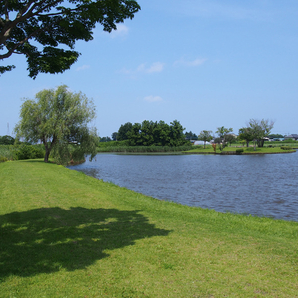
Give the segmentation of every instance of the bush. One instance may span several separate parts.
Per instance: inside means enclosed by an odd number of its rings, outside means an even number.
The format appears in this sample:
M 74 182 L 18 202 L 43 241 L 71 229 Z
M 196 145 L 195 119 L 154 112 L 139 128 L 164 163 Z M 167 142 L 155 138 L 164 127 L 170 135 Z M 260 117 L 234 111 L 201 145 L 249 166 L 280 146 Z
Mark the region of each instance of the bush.
M 280 148 L 283 150 L 290 150 L 293 149 L 289 146 L 281 146 Z
M 36 146 L 32 145 L 26 145 L 22 144 L 14 150 L 14 159 L 18 160 L 31 159 L 39 158 L 43 158 L 45 154 L 44 150 L 39 146 L 37 144 Z
M 244 152 L 243 148 L 240 148 L 236 149 L 236 154 L 240 154 Z
M 2 156 L 0 156 L 0 162 L 4 162 L 8 160 L 6 157 Z

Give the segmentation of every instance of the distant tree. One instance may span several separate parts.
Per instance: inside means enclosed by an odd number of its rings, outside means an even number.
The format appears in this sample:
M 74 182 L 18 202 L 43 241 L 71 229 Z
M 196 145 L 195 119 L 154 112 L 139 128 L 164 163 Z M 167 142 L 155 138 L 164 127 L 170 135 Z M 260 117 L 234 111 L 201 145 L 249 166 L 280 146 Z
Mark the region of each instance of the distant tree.
M 249 127 L 251 128 L 253 136 L 254 136 L 255 143 L 259 144 L 258 145 L 258 147 L 263 147 L 264 142 L 264 138 L 268 136 L 274 125 L 274 122 L 267 119 L 258 120 L 256 119 L 250 119 L 249 123 Z
M 131 130 L 127 133 L 127 137 L 131 146 L 153 146 L 151 145 L 160 146 L 179 146 L 185 144 L 186 142 L 183 132 L 184 128 L 182 126 L 179 121 L 175 120 L 168 125 L 163 121 L 155 122 L 146 120 L 141 123 L 137 123 L 133 124 Z
M 185 144 L 186 142 L 183 132 L 185 130 L 178 120 L 174 120 L 174 121 L 170 123 L 170 146 L 180 146 Z
M 115 132 L 114 133 L 113 132 L 111 136 L 113 141 L 117 141 L 117 138 L 118 134 L 119 133 Z
M 111 138 L 107 136 L 108 137 L 104 137 L 100 138 L 100 141 L 98 142 L 109 142 L 113 140 Z
M 275 138 L 277 139 L 282 138 L 284 138 L 284 136 L 280 134 L 271 134 L 267 136 L 270 138 L 276 139 Z
M 190 140 L 198 140 L 198 136 L 194 133 L 193 134 L 191 130 L 190 132 L 185 132 L 185 139 Z
M 71 65 L 77 61 L 79 53 L 74 50 L 75 42 L 79 40 L 89 41 L 93 39 L 93 31 L 97 23 L 102 25 L 104 31 L 110 32 L 117 28 L 116 24 L 121 23 L 128 18 L 132 19 L 134 15 L 140 8 L 137 2 L 133 0 L 37 0 L 4 0 L 0 2 L 0 60 L 6 59 L 10 57 L 14 54 L 21 54 L 27 57 L 28 68 L 30 77 L 35 78 L 38 73 L 59 73 L 69 69 Z M 0 73 L 14 69 L 14 65 L 0 66 Z
M 16 140 L 12 137 L 7 135 L 0 137 L 0 145 L 13 145 L 15 141 Z
M 86 96 L 81 93 L 73 93 L 67 90 L 67 86 L 63 85 L 55 89 L 43 90 L 36 94 L 35 100 L 27 100 L 22 104 L 20 114 L 20 120 L 15 129 L 17 134 L 17 138 L 22 137 L 27 141 L 34 143 L 41 141 L 45 147 L 45 154 L 44 161 L 48 162 L 50 154 L 53 150 L 55 159 L 60 163 L 68 163 L 71 159 L 80 160 L 84 158 L 84 154 L 90 153 L 92 159 L 96 153 L 96 147 L 97 137 L 95 129 L 88 128 L 88 125 L 95 116 L 95 108 L 92 102 Z
M 222 148 L 224 148 L 227 142 L 226 137 L 226 136 L 232 132 L 233 132 L 233 129 L 231 128 L 225 128 L 223 125 L 222 127 L 218 127 L 216 132 L 214 133 L 218 134 L 218 137 L 221 141 Z
M 230 144 L 230 147 L 236 140 L 236 138 L 234 134 L 227 134 L 225 137 L 225 141 Z
M 244 127 L 239 129 L 238 138 L 241 141 L 242 140 L 246 142 L 246 146 L 249 147 L 249 142 L 254 140 L 254 137 L 253 132 L 251 127 Z
M 119 131 L 118 129 L 117 140 L 120 141 L 127 140 L 128 138 L 128 132 L 130 132 L 132 128 L 132 123 L 128 122 L 126 123 L 125 124 L 120 126 Z
M 204 141 L 204 150 L 205 148 L 206 143 L 208 140 L 208 142 L 213 139 L 213 136 L 211 135 L 212 133 L 212 131 L 203 130 L 203 132 L 202 130 L 198 136 L 198 140 L 200 140 Z

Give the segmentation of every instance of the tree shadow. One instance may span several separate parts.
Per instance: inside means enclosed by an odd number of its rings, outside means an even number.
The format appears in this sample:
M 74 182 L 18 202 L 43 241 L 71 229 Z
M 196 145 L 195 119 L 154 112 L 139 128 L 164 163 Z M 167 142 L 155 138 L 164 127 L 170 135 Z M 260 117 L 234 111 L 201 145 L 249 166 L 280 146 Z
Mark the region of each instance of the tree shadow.
M 122 211 L 115 209 L 89 209 L 78 207 L 66 210 L 58 208 L 45 208 L 7 214 L 0 216 L 0 280 L 11 275 L 16 275 L 25 277 L 43 273 L 49 273 L 58 271 L 63 268 L 69 271 L 85 268 L 97 261 L 110 255 L 105 251 L 115 249 L 135 244 L 135 240 L 156 236 L 165 236 L 169 234 L 169 230 L 160 229 L 149 223 L 148 219 L 137 211 Z

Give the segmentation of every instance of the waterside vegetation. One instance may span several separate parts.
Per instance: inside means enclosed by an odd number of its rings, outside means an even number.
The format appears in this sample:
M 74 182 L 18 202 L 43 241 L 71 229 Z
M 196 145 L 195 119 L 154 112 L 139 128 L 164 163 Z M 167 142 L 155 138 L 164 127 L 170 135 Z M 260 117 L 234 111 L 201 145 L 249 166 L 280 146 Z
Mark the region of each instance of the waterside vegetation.
M 114 185 L 100 181 L 64 167 L 38 160 L 0 163 L 0 198 L 1 202 L 0 219 L 1 240 L 0 245 L 0 269 L 1 297 L 228 297 L 295 297 L 297 293 L 297 279 L 298 223 L 294 222 L 219 212 L 184 206 L 154 199 Z

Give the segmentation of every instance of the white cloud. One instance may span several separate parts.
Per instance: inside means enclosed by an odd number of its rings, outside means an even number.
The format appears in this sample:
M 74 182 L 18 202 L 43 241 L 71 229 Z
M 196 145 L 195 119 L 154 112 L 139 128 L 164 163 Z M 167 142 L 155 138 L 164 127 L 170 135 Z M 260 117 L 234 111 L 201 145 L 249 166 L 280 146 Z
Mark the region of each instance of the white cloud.
M 154 102 L 159 102 L 163 100 L 160 96 L 156 96 L 150 95 L 151 96 L 146 96 L 144 99 L 144 101 L 151 102 L 151 103 Z
M 165 64 L 163 63 L 157 62 L 155 63 L 154 63 L 147 69 L 146 70 L 147 74 L 148 73 L 160 72 L 163 71 L 164 67 Z
M 90 68 L 90 65 L 84 65 L 82 66 L 77 68 L 76 71 L 82 71 Z
M 113 30 L 110 34 L 111 37 L 113 38 L 120 37 L 124 37 L 128 34 L 129 30 L 129 28 L 123 24 L 118 24 L 117 26 L 117 30 Z
M 140 74 L 145 73 L 149 74 L 151 73 L 162 72 L 164 68 L 165 64 L 160 62 L 156 62 L 154 63 L 153 63 L 149 66 L 148 66 L 144 63 L 139 65 L 135 70 L 131 69 L 130 70 L 125 68 L 120 71 L 122 73 L 129 75 L 134 75 L 140 73 Z
M 181 59 L 174 62 L 174 66 L 179 66 L 194 67 L 202 65 L 207 59 L 205 58 L 198 58 L 194 60 L 186 60 L 183 58 L 181 58 Z

